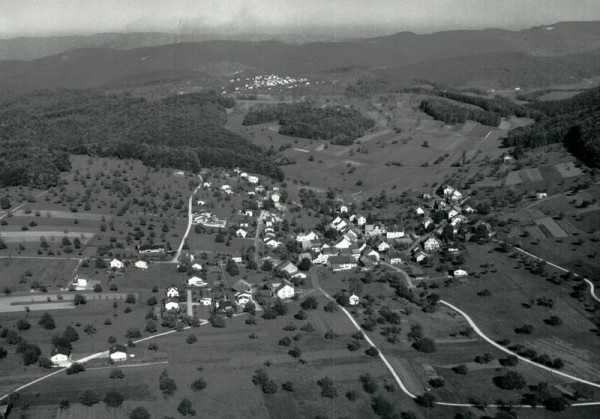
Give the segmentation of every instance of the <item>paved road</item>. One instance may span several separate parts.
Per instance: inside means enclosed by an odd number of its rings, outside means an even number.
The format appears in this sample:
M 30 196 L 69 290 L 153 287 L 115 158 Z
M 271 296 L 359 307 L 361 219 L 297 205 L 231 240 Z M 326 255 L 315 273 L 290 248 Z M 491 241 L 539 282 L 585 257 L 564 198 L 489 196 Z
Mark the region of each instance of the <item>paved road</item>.
M 189 199 L 188 208 L 188 223 L 187 228 L 183 237 L 173 258 L 170 263 L 177 263 L 178 261 L 183 247 L 191 229 L 193 222 L 192 215 L 193 197 L 202 186 L 203 180 L 201 176 L 202 175 L 198 175 L 200 182 L 199 186 L 192 192 Z
M 260 235 L 262 231 L 264 224 L 264 219 L 266 216 L 266 212 L 262 209 L 257 220 L 257 225 L 254 240 L 254 244 L 255 250 L 254 254 L 255 262 L 258 263 L 259 259 L 259 255 L 258 253 L 260 249 Z
M 408 289 L 414 288 L 415 286 L 412 282 L 411 278 L 409 276 L 405 271 L 394 265 L 388 263 L 384 261 L 380 261 L 381 264 L 386 266 L 396 271 L 401 273 L 404 277 L 406 281 Z
M 0 220 L 1 220 L 6 217 L 7 217 L 10 212 L 13 212 L 21 208 L 27 204 L 27 202 L 25 202 L 13 208 L 8 209 L 5 214 L 1 215 L 0 216 Z M 35 196 L 35 199 L 39 198 L 50 191 L 46 190 Z

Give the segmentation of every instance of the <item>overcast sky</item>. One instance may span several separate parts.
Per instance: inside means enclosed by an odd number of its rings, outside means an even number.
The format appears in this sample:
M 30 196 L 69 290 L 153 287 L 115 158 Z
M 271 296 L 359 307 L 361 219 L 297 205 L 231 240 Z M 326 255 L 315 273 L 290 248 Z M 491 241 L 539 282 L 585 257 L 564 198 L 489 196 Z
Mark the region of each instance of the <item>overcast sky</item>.
M 137 32 L 142 31 L 248 33 L 296 33 L 326 28 L 346 34 L 352 30 L 386 33 L 408 31 L 427 33 L 449 29 L 473 29 L 495 27 L 511 29 L 518 29 L 570 20 L 600 20 L 600 0 L 299 0 L 295 1 L 285 0 L 0 0 L 0 37 L 63 35 L 68 34 L 89 34 L 103 32 Z

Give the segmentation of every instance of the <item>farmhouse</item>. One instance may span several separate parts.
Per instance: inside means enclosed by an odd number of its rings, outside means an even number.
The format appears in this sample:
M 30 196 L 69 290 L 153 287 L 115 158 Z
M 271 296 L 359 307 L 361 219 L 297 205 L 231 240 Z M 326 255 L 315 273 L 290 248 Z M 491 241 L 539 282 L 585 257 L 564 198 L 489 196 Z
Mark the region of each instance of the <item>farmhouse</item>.
M 252 285 L 246 281 L 242 279 L 241 279 L 237 281 L 237 282 L 233 284 L 232 288 L 234 291 L 241 292 L 250 292 L 252 289 Z
M 292 283 L 284 279 L 281 283 L 276 283 L 272 284 L 272 291 L 274 296 L 281 299 L 288 299 L 294 297 L 295 293 L 295 290 Z
M 194 276 L 190 278 L 187 280 L 188 286 L 200 287 L 204 287 L 208 285 L 209 284 L 202 279 L 196 276 Z
M 459 269 L 453 271 L 453 276 L 455 277 L 459 277 L 468 276 L 468 274 L 465 270 Z
M 118 269 L 122 269 L 124 266 L 123 262 L 120 261 L 114 258 L 110 261 L 110 268 Z
M 75 276 L 75 278 L 72 284 L 78 290 L 83 290 L 87 288 L 88 283 L 88 279 L 84 278 L 81 278 L 77 276 Z
M 179 297 L 179 292 L 177 288 L 172 286 L 166 289 L 166 296 L 170 298 L 177 297 Z
M 236 232 L 236 236 L 240 238 L 246 238 L 247 234 L 248 234 L 246 230 L 239 228 Z
M 429 255 L 424 252 L 420 249 L 418 249 L 413 255 L 415 262 L 420 263 L 424 261 L 428 258 Z
M 157 245 L 148 244 L 144 245 L 140 245 L 136 247 L 137 251 L 142 254 L 162 253 L 166 252 L 165 251 L 164 245 Z
M 349 297 L 349 305 L 351 306 L 355 306 L 359 304 L 360 299 L 357 295 L 353 294 Z
M 55 347 L 52 351 L 52 356 L 51 354 L 50 361 L 55 365 L 60 365 L 69 361 L 70 357 L 70 351 L 68 348 L 60 347 Z
M 111 362 L 112 361 L 123 361 L 127 359 L 127 350 L 126 346 L 117 344 L 117 345 L 112 346 L 109 350 L 109 354 Z
M 394 239 L 404 237 L 405 234 L 404 229 L 398 229 L 397 226 L 394 226 L 391 230 L 391 232 L 389 229 L 386 233 L 386 238 L 389 239 Z
M 139 269 L 147 270 L 148 268 L 148 264 L 146 261 L 140 260 L 141 261 L 136 261 L 134 266 Z
M 389 263 L 393 265 L 401 264 L 402 262 L 402 258 L 400 252 L 396 251 L 397 250 L 393 250 L 389 252 L 387 256 L 388 262 Z
M 179 309 L 179 302 L 178 298 L 169 298 L 164 300 L 164 307 L 166 311 L 178 311 Z
M 318 240 L 319 238 L 318 234 L 313 231 L 310 232 L 306 234 L 298 234 L 296 237 L 296 241 L 299 242 L 308 242 Z
M 354 258 L 347 256 L 335 256 L 328 258 L 327 263 L 328 267 L 330 267 L 333 271 L 337 271 L 350 270 L 357 267 L 357 262 Z
M 298 270 L 297 266 L 292 263 L 292 262 L 288 261 L 284 261 L 275 268 L 277 271 L 284 272 L 290 275 L 291 275 L 295 274 Z
M 424 250 L 430 252 L 439 250 L 441 246 L 440 242 L 434 237 L 429 237 L 424 243 Z
M 234 298 L 237 304 L 243 307 L 247 304 L 247 303 L 252 301 L 252 294 L 249 292 L 237 292 L 234 296 Z

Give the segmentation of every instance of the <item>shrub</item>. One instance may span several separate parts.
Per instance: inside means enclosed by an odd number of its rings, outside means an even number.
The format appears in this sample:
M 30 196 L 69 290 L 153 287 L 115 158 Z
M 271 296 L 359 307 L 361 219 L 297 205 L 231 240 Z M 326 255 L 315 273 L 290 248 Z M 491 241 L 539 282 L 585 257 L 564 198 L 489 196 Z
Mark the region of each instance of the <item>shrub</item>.
M 500 388 L 505 390 L 509 390 L 522 389 L 526 386 L 526 382 L 524 377 L 520 373 L 513 371 L 508 371 L 505 375 L 501 376 L 496 376 L 493 380 L 496 385 Z
M 300 310 L 293 316 L 298 320 L 305 320 L 307 317 L 306 313 L 302 310 Z
M 436 351 L 437 349 L 435 342 L 431 339 L 426 337 L 424 337 L 414 342 L 412 346 L 416 349 L 421 352 L 428 353 L 432 353 Z
M 277 385 L 274 381 L 269 379 L 264 384 L 263 382 L 262 389 L 263 393 L 268 394 L 274 394 L 277 390 Z
M 52 330 L 56 328 L 54 320 L 50 314 L 48 313 L 43 313 L 38 323 L 40 325 L 45 329 L 48 330 Z
M 329 313 L 337 311 L 337 306 L 335 303 L 331 302 L 328 303 L 328 304 L 324 306 L 324 310 Z
M 100 396 L 93 390 L 85 390 L 85 391 L 81 393 L 79 398 L 81 403 L 86 406 L 91 406 L 100 402 Z
M 353 340 L 347 344 L 347 348 L 351 351 L 358 351 L 360 348 L 360 342 Z
M 552 326 L 556 326 L 561 325 L 563 324 L 563 320 L 558 316 L 552 316 L 549 318 L 544 320 L 545 323 Z
M 186 338 L 186 342 L 189 344 L 192 344 L 197 342 L 197 337 L 195 335 L 191 334 Z
M 429 380 L 429 384 L 434 388 L 441 388 L 445 386 L 445 381 L 443 378 L 439 377 L 437 378 L 433 378 Z
M 131 413 L 129 417 L 129 419 L 150 419 L 151 417 L 150 413 L 144 408 L 142 407 L 136 407 Z
M 427 392 L 425 394 L 419 395 L 416 397 L 415 402 L 421 406 L 426 407 L 434 407 L 435 405 L 436 399 L 431 393 Z
M 282 384 L 283 391 L 284 390 L 288 392 L 292 392 L 294 391 L 294 387 L 292 382 L 288 381 L 287 381 Z
M 301 349 L 296 346 L 293 347 L 293 348 L 288 351 L 288 354 L 297 359 L 301 356 L 302 352 Z
M 292 340 L 287 336 L 285 336 L 285 337 L 279 340 L 279 345 L 282 346 L 290 346 L 292 342 Z
M 461 364 L 452 368 L 452 371 L 456 373 L 456 374 L 465 375 L 468 373 L 468 368 L 465 364 Z
M 164 395 L 172 395 L 177 390 L 177 386 L 174 380 L 170 378 L 166 370 L 163 370 L 159 377 L 159 388 Z
M 310 333 L 314 332 L 315 330 L 314 326 L 309 322 L 305 324 L 299 329 L 305 332 Z
M 370 374 L 360 375 L 360 380 L 363 386 L 363 388 L 366 392 L 370 394 L 374 394 L 377 390 L 378 386 L 376 382 Z
M 76 373 L 84 372 L 85 370 L 85 366 L 82 364 L 75 362 L 74 361 L 66 370 L 66 374 L 69 375 L 78 374 Z
M 321 397 L 336 398 L 338 395 L 337 390 L 334 385 L 333 380 L 332 381 L 330 377 L 325 377 L 317 381 L 317 383 L 321 388 Z
M 302 309 L 307 310 L 313 310 L 318 308 L 318 303 L 317 299 L 313 296 L 308 296 L 301 304 Z
M 109 377 L 111 379 L 123 379 L 125 376 L 121 369 L 114 369 L 110 372 Z
M 134 339 L 143 337 L 139 329 L 134 327 L 127 329 L 126 334 L 127 335 L 125 335 L 127 339 Z
M 186 416 L 195 416 L 197 412 L 193 409 L 191 401 L 185 398 L 178 404 L 177 410 L 181 415 Z
M 135 304 L 137 300 L 135 295 L 130 293 L 131 294 L 127 294 L 125 301 L 128 304 Z
M 376 415 L 382 418 L 393 418 L 397 416 L 394 413 L 394 408 L 392 404 L 381 396 L 376 396 L 372 398 L 371 407 Z
M 205 380 L 201 378 L 197 378 L 199 379 L 194 380 L 191 385 L 191 389 L 194 391 L 200 391 L 207 387 L 207 384 Z
M 379 352 L 375 347 L 371 346 L 364 352 L 369 356 L 374 357 L 378 355 L 379 353 Z
M 111 390 L 104 395 L 103 401 L 108 407 L 117 408 L 119 408 L 122 404 L 124 400 L 124 398 L 122 394 L 115 390 Z
M 26 319 L 19 319 L 16 325 L 18 330 L 22 330 L 21 331 L 30 329 L 31 325 Z
M 86 297 L 80 294 L 76 294 L 74 297 L 74 305 L 79 306 L 77 305 L 82 305 L 86 304 L 87 300 Z
M 532 334 L 534 330 L 533 326 L 529 324 L 525 324 L 515 329 L 515 332 L 519 334 Z

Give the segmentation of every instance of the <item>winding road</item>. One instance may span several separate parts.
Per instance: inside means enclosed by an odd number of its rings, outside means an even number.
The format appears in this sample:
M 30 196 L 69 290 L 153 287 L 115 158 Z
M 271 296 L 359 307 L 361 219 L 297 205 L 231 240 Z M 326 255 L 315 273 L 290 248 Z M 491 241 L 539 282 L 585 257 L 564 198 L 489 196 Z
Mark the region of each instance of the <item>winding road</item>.
M 203 179 L 202 179 L 201 175 L 198 175 L 199 179 L 200 179 L 200 183 L 196 189 L 191 193 L 188 204 L 188 224 L 185 232 L 183 237 L 173 258 L 170 263 L 177 263 L 181 254 L 182 249 L 189 234 L 193 223 L 192 215 L 193 201 L 193 197 L 202 186 Z
M 318 271 L 313 268 L 310 272 L 312 282 L 315 289 L 319 291 L 329 300 L 335 303 L 338 307 L 348 318 L 358 331 L 362 332 L 365 339 L 368 343 L 378 351 L 380 358 L 394 378 L 401 390 L 410 398 L 415 399 L 417 396 L 408 389 L 396 372 L 385 356 L 356 321 L 346 308 L 338 304 L 336 300 L 321 287 L 318 276 Z M 598 388 L 600 388 L 600 384 L 585 380 L 535 362 L 527 358 L 521 356 L 500 345 L 483 333 L 471 318 L 466 313 L 455 306 L 445 301 L 440 300 L 441 303 L 454 310 L 461 315 L 481 338 L 495 347 L 504 352 L 515 356 L 522 361 L 565 378 Z M 471 403 L 455 403 L 438 401 L 434 403 L 439 406 L 462 407 L 480 407 Z M 592 402 L 574 403 L 570 407 L 585 407 L 600 406 L 600 401 L 593 401 Z M 524 408 L 533 408 L 529 405 L 513 405 L 513 407 Z M 494 408 L 503 407 L 497 404 L 489 404 L 485 407 Z

